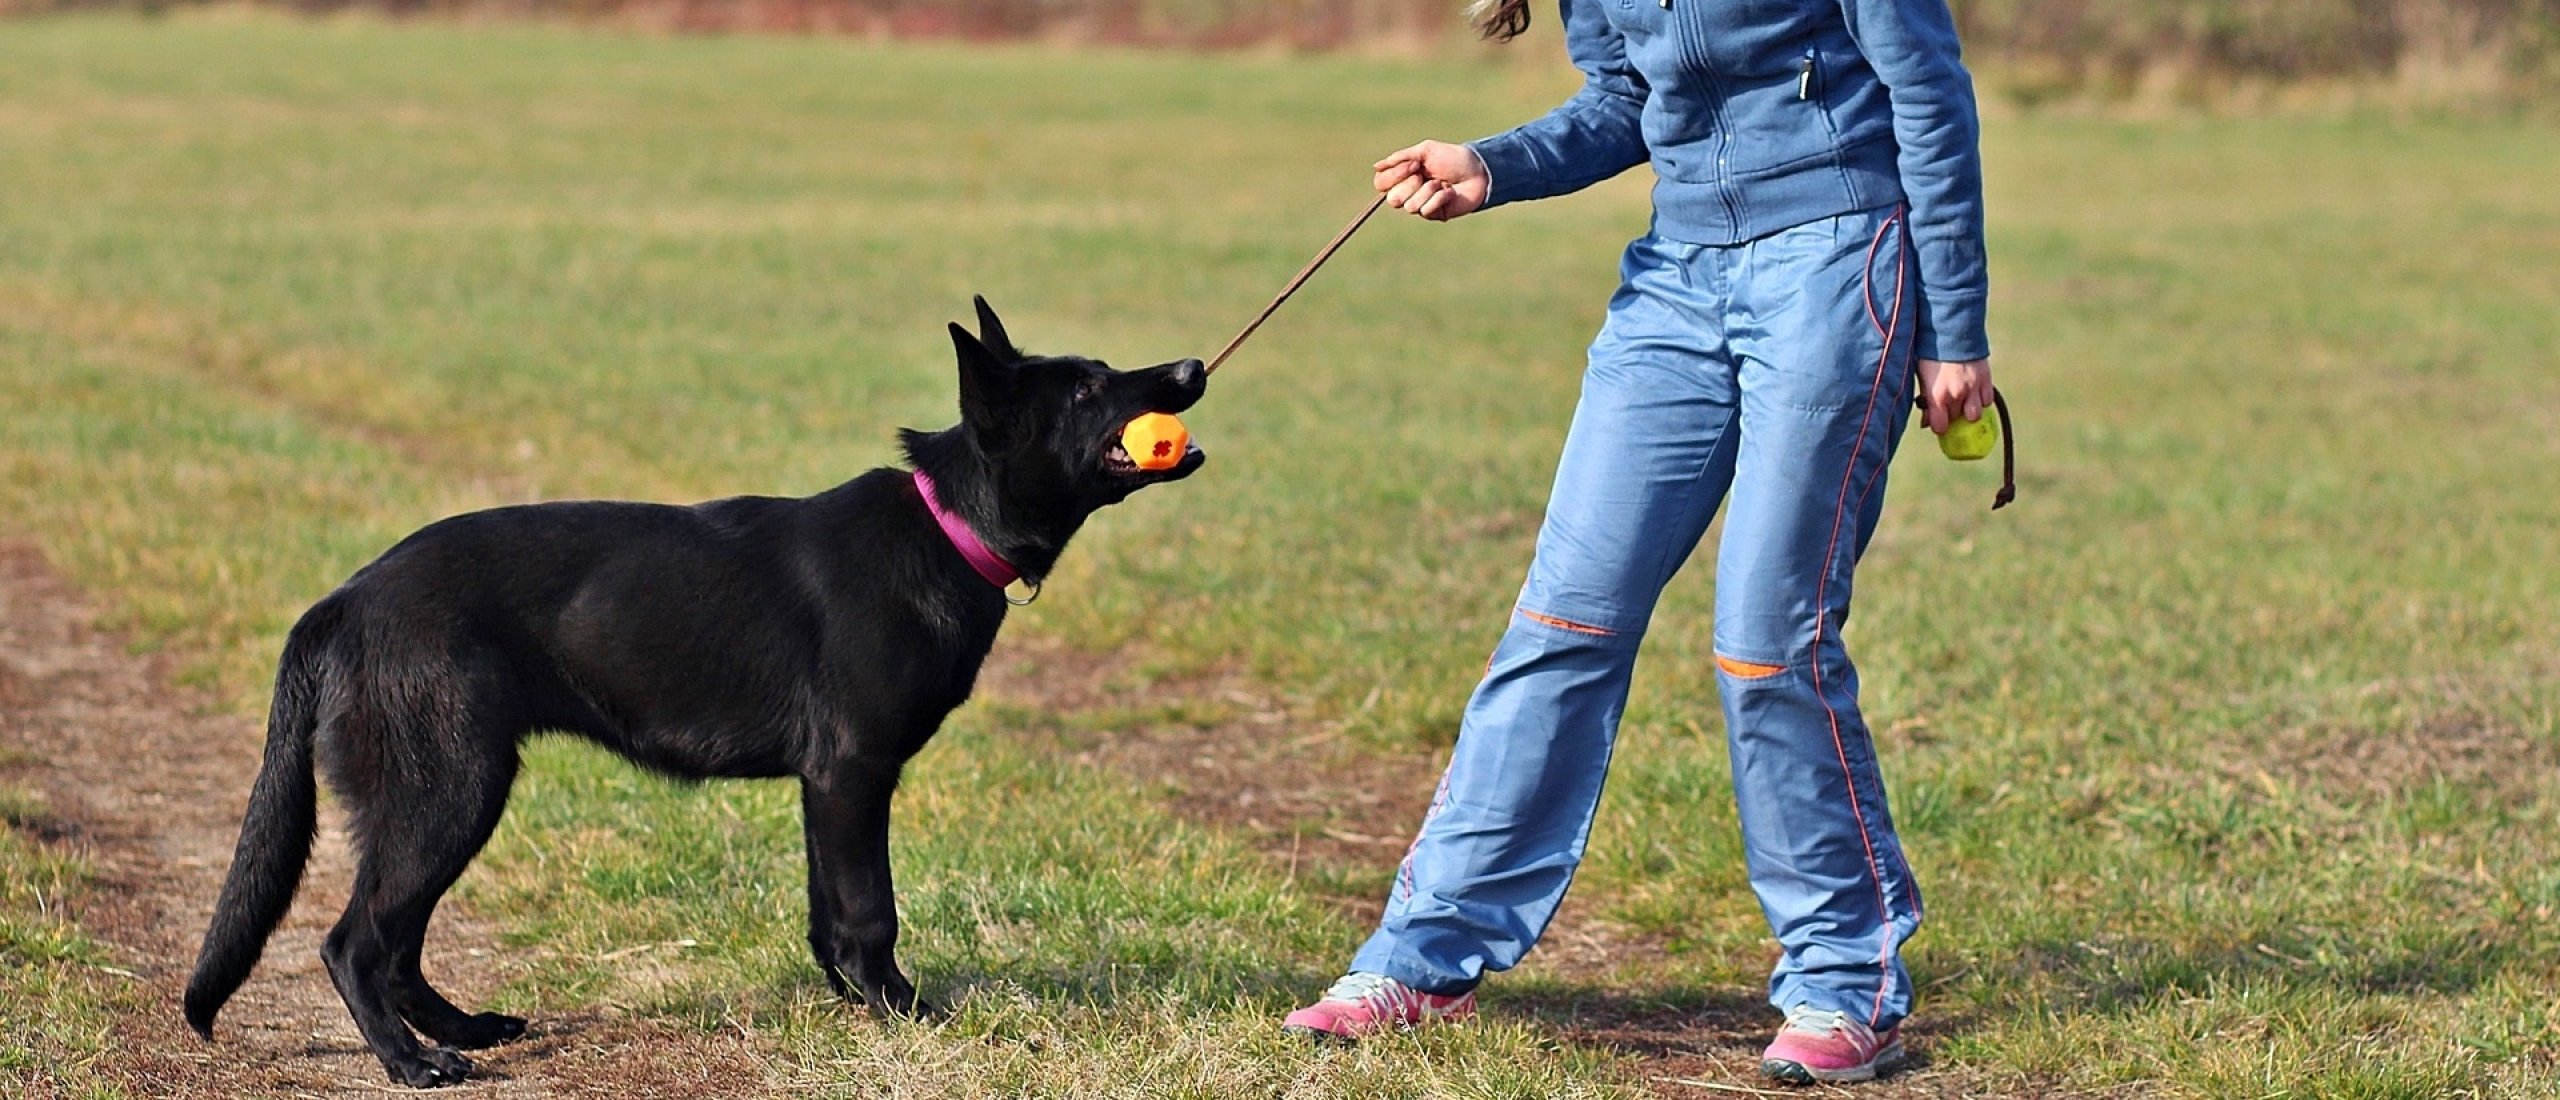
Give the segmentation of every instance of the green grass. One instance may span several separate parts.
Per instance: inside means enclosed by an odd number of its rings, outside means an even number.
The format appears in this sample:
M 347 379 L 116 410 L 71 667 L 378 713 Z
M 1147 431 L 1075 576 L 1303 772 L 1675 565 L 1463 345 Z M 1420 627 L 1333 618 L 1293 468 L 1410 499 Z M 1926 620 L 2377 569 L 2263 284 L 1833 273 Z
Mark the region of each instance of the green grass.
M 113 1096 L 119 1093 L 95 1068 L 111 1047 L 110 1033 L 116 1014 L 143 1010 L 142 999 L 110 964 L 106 949 L 68 917 L 68 905 L 91 885 L 88 868 L 19 830 L 37 831 L 49 818 L 43 799 L 21 788 L 0 782 L 0 995 L 0 1079 L 15 1097 L 21 1088 L 42 1096 Z
M 1988 471 L 1946 463 L 1915 438 L 1863 577 L 1853 644 L 1932 922 L 1912 949 L 1938 1064 L 1972 1080 L 2222 1096 L 2540 1096 L 2555 1082 L 2560 888 L 2560 370 L 2560 127 L 2519 119 L 2401 120 L 2350 114 L 2251 120 L 1999 116 L 1988 129 L 1999 374 L 2022 419 L 2023 500 L 1992 517 Z M 1559 66 L 996 50 L 213 17 L 8 23 L 0 47 L 0 520 L 35 539 L 125 625 L 252 715 L 291 616 L 400 533 L 453 510 L 536 497 L 810 492 L 889 458 L 892 427 L 948 423 L 953 398 L 942 323 L 986 292 L 1024 343 L 1138 364 L 1214 349 L 1363 201 L 1368 161 L 1420 135 L 1480 135 L 1541 109 L 1568 88 Z M 837 1011 L 802 958 L 795 797 L 782 785 L 667 786 L 570 745 L 538 750 L 500 837 L 461 895 L 510 942 L 508 1005 L 550 1011 L 603 1004 L 761 1035 L 783 1085 L 861 1096 L 897 1080 L 922 1095 L 1277 1094 L 1512 1096 L 1633 1088 L 1641 1071 L 1502 1012 L 1561 984 L 1536 966 L 1491 988 L 1492 1027 L 1322 1056 L 1276 1042 L 1270 1018 L 1326 979 L 1364 931 L 1242 839 L 1184 819 L 1149 785 L 1061 760 L 1071 715 L 974 706 L 912 768 L 897 845 L 910 970 L 961 1013 L 944 1031 L 876 1027 Z M 1240 668 L 1330 735 L 1369 753 L 1425 753 L 1443 744 L 1517 584 L 1618 246 L 1645 223 L 1641 180 L 1455 225 L 1374 224 L 1245 351 L 1190 420 L 1212 466 L 1099 518 L 1016 629 L 1106 652 L 1140 678 Z M 1710 664 L 1707 569 L 1676 582 L 1654 630 L 1576 907 L 1649 934 L 1662 955 L 1621 968 L 1626 996 L 1685 1003 L 1753 997 L 1769 953 L 1739 866 Z M 0 999 L 110 1009 L 12 939 Z M 23 915 L 49 856 L 0 854 L 0 913 Z M 1345 873 L 1355 893 L 1383 888 L 1386 856 Z

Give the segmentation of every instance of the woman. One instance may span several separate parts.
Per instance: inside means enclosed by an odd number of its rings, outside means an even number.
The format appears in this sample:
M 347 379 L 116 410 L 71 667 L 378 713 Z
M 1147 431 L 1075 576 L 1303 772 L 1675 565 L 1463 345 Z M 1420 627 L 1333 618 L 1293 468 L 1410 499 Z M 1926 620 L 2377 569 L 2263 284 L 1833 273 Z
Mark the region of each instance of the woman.
M 1932 432 L 1979 417 L 1990 396 L 1977 111 L 1945 0 L 1562 0 L 1568 48 L 1586 86 L 1548 116 L 1467 146 L 1425 141 L 1377 162 L 1375 182 L 1396 208 L 1434 221 L 1574 191 L 1649 160 L 1656 175 L 1652 231 L 1630 245 L 1590 362 L 1526 583 L 1508 628 L 1467 708 L 1452 761 L 1395 882 L 1381 926 L 1322 1000 L 1287 1017 L 1292 1032 L 1343 1037 L 1468 1017 L 1482 975 L 1515 966 L 1548 924 L 1583 853 L 1638 647 L 1659 594 L 1722 506 L 1730 507 L 1716 562 L 1715 658 L 1750 876 L 1782 951 L 1769 991 L 1786 1020 L 1762 1060 L 1767 1075 L 1792 1082 L 1868 1080 L 1902 1058 L 1897 1030 L 1912 1001 L 1900 948 L 1921 922 L 1921 899 L 1895 838 L 1842 632 L 1855 566 L 1880 514 L 1887 463 L 1903 431 L 1915 382 Z M 1479 0 L 1471 14 L 1489 37 L 1511 38 L 1527 27 L 1527 0 Z

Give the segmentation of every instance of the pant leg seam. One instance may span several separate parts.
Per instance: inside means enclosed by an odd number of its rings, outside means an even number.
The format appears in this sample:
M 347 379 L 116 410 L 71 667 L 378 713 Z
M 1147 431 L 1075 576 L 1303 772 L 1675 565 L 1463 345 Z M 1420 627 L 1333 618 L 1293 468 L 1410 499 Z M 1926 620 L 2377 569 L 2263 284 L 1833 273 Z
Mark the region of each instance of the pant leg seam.
M 1829 633 L 1828 589 L 1861 456 L 1890 367 L 1895 333 L 1888 327 L 1862 420 L 1846 461 L 1836 498 L 1833 527 L 1821 560 L 1816 594 L 1813 638 L 1809 654 L 1815 697 L 1824 709 L 1874 891 L 1884 936 L 1878 960 L 1879 983 L 1868 1023 L 1879 1022 L 1893 985 L 1891 959 L 1896 944 L 1892 929 L 1893 914 L 1875 839 L 1866 815 L 1838 713 L 1828 698 L 1822 675 L 1822 650 Z M 1899 214 L 1878 230 L 1879 239 L 1900 222 Z M 1901 278 L 1902 248 L 1896 248 L 1897 277 Z M 1890 322 L 1899 324 L 1898 310 Z M 1871 265 L 1865 277 L 1873 278 Z

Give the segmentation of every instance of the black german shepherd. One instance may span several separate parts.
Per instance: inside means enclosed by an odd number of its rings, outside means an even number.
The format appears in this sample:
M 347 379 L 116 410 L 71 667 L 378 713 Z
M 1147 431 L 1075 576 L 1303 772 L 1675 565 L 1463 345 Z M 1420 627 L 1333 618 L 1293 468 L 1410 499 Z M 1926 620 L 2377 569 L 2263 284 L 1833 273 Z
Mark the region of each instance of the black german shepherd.
M 309 610 L 291 631 L 281 657 L 265 750 L 234 857 L 184 999 L 186 1021 L 208 1038 L 217 1012 L 248 975 L 295 894 L 315 830 L 315 764 L 347 808 L 358 867 L 350 900 L 321 954 L 365 1041 L 396 1083 L 421 1087 L 459 1083 L 472 1068 L 461 1054 L 520 1036 L 522 1018 L 459 1010 L 422 978 L 420 948 L 432 911 L 499 822 L 528 735 L 553 730 L 585 737 L 655 771 L 686 778 L 798 776 L 802 784 L 812 951 L 833 988 L 881 1013 L 931 1013 L 893 958 L 898 929 L 888 858 L 889 806 L 903 765 L 967 697 L 1006 613 L 1008 570 L 1036 587 L 1088 515 L 1150 484 L 1189 476 L 1206 458 L 1195 446 L 1170 470 L 1142 471 L 1119 446 L 1120 429 L 1139 413 L 1184 411 L 1203 394 L 1207 375 L 1196 358 L 1123 373 L 1089 358 L 1025 356 L 982 298 L 977 335 L 954 323 L 962 422 L 940 433 L 901 432 L 912 471 L 882 467 L 810 498 L 735 497 L 687 507 L 633 502 L 563 502 L 499 508 L 449 518 L 410 535 Z

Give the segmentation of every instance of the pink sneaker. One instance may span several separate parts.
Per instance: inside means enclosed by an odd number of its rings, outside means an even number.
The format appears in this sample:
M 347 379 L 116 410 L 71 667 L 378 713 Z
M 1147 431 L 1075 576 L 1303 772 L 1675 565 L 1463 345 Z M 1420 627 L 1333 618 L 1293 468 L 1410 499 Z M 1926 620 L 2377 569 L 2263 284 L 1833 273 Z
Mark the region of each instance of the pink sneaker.
M 1879 1034 L 1843 1013 L 1800 1006 L 1788 1011 L 1787 1021 L 1762 1056 L 1762 1074 L 1777 1081 L 1796 1084 L 1863 1082 L 1893 1071 L 1906 1059 L 1898 1038 L 1898 1027 Z
M 1388 1029 L 1407 1029 L 1426 1024 L 1463 1021 L 1473 1016 L 1476 1002 L 1472 991 L 1452 996 L 1426 994 L 1384 974 L 1353 972 L 1338 980 L 1317 1003 L 1290 1013 L 1282 1023 L 1285 1033 L 1314 1038 L 1353 1039 Z

